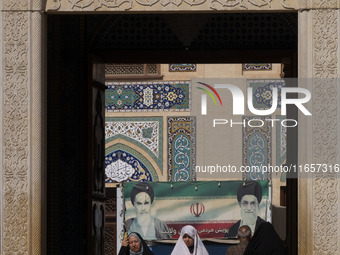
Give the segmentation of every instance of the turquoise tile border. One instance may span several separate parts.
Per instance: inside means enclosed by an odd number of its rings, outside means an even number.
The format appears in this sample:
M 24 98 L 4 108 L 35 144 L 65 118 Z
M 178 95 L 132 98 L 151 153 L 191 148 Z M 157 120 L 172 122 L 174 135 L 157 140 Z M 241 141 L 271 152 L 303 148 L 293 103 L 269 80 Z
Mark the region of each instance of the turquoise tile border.
M 287 141 L 287 128 L 282 126 L 283 125 L 277 125 L 276 128 L 276 165 L 279 166 L 286 163 L 286 159 Z M 287 178 L 286 173 L 282 172 L 280 177 L 280 181 L 285 183 Z M 281 120 L 285 119 L 285 117 L 277 114 L 276 119 L 279 119 L 281 123 Z
M 271 129 L 270 122 L 265 120 L 267 117 L 245 116 L 241 119 L 246 122 L 245 128 L 243 125 L 242 132 L 242 136 L 243 144 L 242 142 L 243 162 L 243 166 L 266 166 L 271 165 L 272 160 L 271 157 L 271 139 L 272 134 Z M 243 173 L 243 179 L 250 180 L 266 180 L 271 178 L 271 174 L 265 173 Z M 262 127 L 251 127 L 247 125 L 247 124 L 250 119 L 257 119 L 263 121 L 264 125 Z M 260 124 L 256 125 L 253 121 L 251 125 L 256 126 L 254 125 L 260 126 Z
M 167 121 L 168 135 L 168 181 L 195 181 L 196 179 L 195 169 L 196 159 L 196 117 L 168 117 Z

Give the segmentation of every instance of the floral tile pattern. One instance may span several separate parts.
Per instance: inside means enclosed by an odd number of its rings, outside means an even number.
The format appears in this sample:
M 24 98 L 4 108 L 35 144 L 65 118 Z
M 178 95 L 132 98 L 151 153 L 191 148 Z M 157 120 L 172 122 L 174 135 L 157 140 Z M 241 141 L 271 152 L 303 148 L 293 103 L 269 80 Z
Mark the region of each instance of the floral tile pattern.
M 105 93 L 106 106 L 106 111 L 111 112 L 145 111 L 190 111 L 190 81 L 168 81 L 166 82 L 140 82 L 112 83 L 108 83 L 108 88 Z
M 252 90 L 252 92 L 253 104 L 256 109 L 267 109 L 271 108 L 272 104 L 272 90 L 274 87 L 278 88 L 278 96 L 277 109 L 281 109 L 281 88 L 285 86 L 285 82 L 283 80 L 279 79 L 277 80 L 248 80 L 247 83 L 248 87 L 254 88 Z
M 192 181 L 196 180 L 196 177 L 194 169 L 195 168 L 196 146 L 196 119 L 193 117 L 169 117 L 167 122 L 168 124 L 168 181 Z
M 151 156 L 162 170 L 162 158 L 163 152 L 162 129 L 162 117 L 148 117 L 130 118 L 126 118 L 106 118 L 105 125 L 105 139 L 107 143 L 119 138 L 131 142 L 142 149 Z
M 271 129 L 270 122 L 265 120 L 267 118 L 265 117 L 244 116 L 243 119 L 247 124 L 250 119 L 251 121 L 251 126 L 247 125 L 243 126 L 243 142 L 242 146 L 243 156 L 243 165 L 252 167 L 253 166 L 261 167 L 271 165 Z M 266 180 L 271 178 L 271 175 L 267 173 L 257 172 L 250 172 L 248 173 L 243 173 L 243 179 L 250 180 Z M 250 127 L 255 126 L 257 127 Z

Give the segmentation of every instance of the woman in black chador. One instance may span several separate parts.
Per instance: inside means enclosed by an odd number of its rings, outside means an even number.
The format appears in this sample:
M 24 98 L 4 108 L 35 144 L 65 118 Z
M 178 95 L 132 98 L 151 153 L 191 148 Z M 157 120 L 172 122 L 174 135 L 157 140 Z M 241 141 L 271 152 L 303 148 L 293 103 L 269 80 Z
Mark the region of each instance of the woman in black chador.
M 121 248 L 118 255 L 154 255 L 147 245 L 143 239 L 138 233 L 134 232 L 133 232 L 123 239 Z
M 278 235 L 274 229 L 271 223 L 265 222 L 260 224 L 254 235 L 250 241 L 243 255 L 287 255 L 286 250 L 283 242 Z

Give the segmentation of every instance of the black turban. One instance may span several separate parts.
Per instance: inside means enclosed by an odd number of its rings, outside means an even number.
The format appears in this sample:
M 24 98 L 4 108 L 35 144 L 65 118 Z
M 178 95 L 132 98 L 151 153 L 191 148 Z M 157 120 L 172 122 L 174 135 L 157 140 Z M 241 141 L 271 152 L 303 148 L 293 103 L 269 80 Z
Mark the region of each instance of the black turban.
M 133 205 L 134 205 L 134 201 L 137 194 L 143 192 L 147 193 L 150 197 L 151 199 L 151 203 L 153 203 L 154 199 L 154 193 L 153 189 L 149 184 L 141 182 L 142 183 L 137 183 L 132 189 L 130 194 L 130 198 Z
M 240 184 L 239 188 L 238 189 L 237 196 L 238 202 L 240 202 L 243 196 L 246 195 L 254 195 L 257 199 L 259 204 L 261 202 L 262 198 L 262 192 L 260 184 L 256 181 L 247 181 L 245 182 Z

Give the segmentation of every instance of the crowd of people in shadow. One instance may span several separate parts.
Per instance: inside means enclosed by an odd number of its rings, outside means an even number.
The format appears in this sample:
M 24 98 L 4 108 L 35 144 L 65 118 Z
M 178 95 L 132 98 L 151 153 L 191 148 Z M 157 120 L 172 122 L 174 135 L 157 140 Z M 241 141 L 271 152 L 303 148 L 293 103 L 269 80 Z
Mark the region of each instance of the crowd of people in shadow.
M 250 226 L 243 225 L 239 228 L 237 236 L 240 242 L 236 245 L 230 245 L 226 252 L 226 255 L 283 255 L 287 254 L 284 244 L 274 229 L 271 223 L 267 222 L 260 223 L 260 225 L 252 237 Z M 170 255 L 210 255 L 197 233 L 197 231 L 192 225 L 188 225 L 181 228 L 180 236 Z M 136 232 L 132 232 L 124 238 L 118 255 L 154 255 L 140 234 Z

